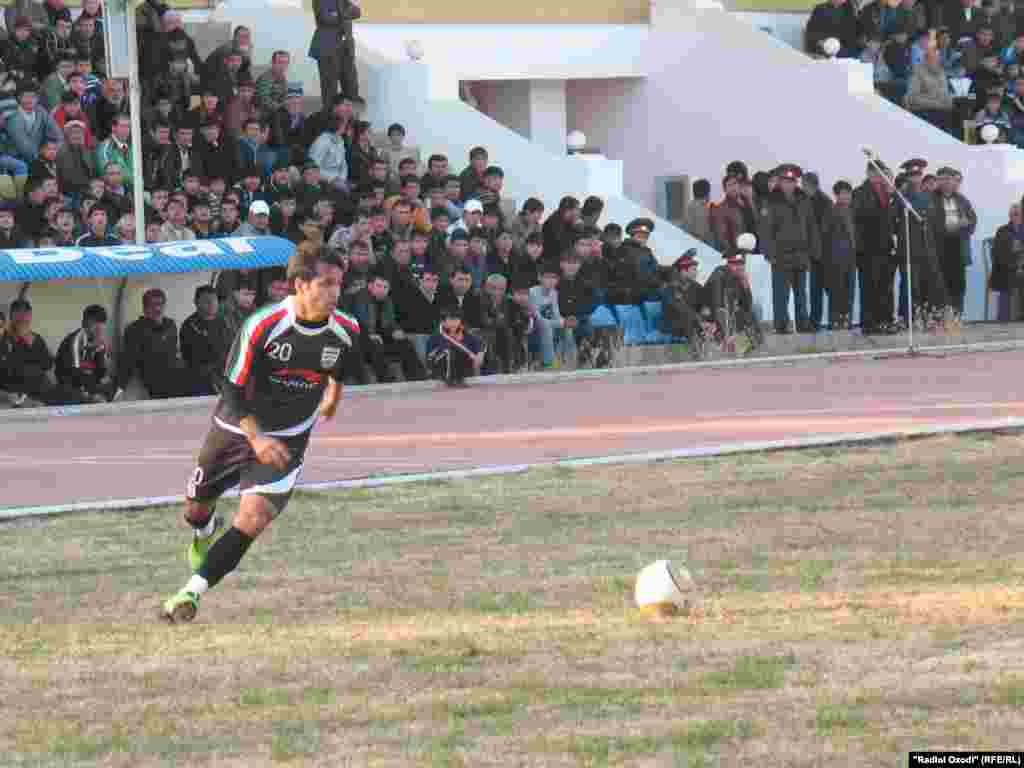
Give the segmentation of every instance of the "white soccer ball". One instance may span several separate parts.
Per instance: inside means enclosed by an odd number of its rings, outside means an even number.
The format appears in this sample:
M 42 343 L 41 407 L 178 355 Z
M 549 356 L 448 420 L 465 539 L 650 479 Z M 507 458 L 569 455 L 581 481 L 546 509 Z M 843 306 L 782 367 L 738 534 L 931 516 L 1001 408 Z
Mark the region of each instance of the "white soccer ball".
M 840 41 L 833 37 L 825 39 L 822 43 L 822 49 L 826 56 L 831 58 L 836 56 L 840 50 L 841 46 Z
M 748 232 L 737 235 L 736 245 L 739 250 L 750 252 L 753 251 L 757 243 L 756 235 Z
M 686 567 L 679 566 L 673 567 L 668 560 L 659 560 L 643 568 L 637 578 L 635 589 L 635 601 L 641 612 L 648 615 L 667 616 L 679 614 L 687 614 L 696 606 L 697 600 L 696 584 Z
M 986 143 L 990 144 L 994 142 L 998 139 L 1000 132 L 998 126 L 990 123 L 982 126 L 979 132 L 980 138 Z
M 415 61 L 420 61 L 424 56 L 424 48 L 422 42 L 418 40 L 410 40 L 405 42 L 405 50 L 410 60 Z
M 585 148 L 586 144 L 586 137 L 584 133 L 578 130 L 572 130 L 567 136 L 566 143 L 569 150 L 574 152 L 578 152 Z

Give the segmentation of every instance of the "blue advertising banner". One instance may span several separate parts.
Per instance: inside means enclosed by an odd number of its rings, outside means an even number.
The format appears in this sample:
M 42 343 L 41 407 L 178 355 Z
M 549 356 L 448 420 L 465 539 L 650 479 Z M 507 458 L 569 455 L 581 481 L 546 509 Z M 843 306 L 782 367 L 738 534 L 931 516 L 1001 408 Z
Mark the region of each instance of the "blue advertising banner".
M 28 282 L 117 277 L 157 273 L 179 273 L 257 268 L 285 265 L 295 249 L 295 244 L 286 239 L 272 236 L 228 237 L 220 239 L 170 242 L 102 247 L 71 247 L 0 250 L 0 282 Z

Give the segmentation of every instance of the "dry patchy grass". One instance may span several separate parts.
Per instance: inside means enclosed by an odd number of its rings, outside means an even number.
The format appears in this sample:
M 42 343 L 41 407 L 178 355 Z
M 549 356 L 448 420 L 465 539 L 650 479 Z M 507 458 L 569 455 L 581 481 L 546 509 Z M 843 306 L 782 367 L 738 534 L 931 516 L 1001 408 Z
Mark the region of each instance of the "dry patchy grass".
M 177 510 L 82 515 L 0 526 L 0 766 L 527 766 L 712 766 L 752 761 L 777 767 L 842 764 L 903 765 L 911 748 L 997 748 L 1024 731 L 1024 642 L 1016 630 L 1024 613 L 1020 437 L 990 436 L 921 440 L 865 449 L 833 449 L 615 468 L 537 471 L 521 476 L 319 495 L 302 494 L 229 579 L 207 597 L 195 625 L 169 628 L 153 620 L 159 599 L 183 583 L 185 533 Z M 631 607 L 633 576 L 659 556 L 686 562 L 705 595 L 695 615 L 671 621 L 642 620 Z

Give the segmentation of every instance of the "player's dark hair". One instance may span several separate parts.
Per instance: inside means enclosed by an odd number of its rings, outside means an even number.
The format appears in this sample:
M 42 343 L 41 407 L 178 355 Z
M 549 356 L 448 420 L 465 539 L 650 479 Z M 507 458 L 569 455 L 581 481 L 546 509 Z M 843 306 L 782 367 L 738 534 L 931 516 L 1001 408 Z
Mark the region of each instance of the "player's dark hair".
M 336 249 L 309 241 L 302 241 L 296 251 L 289 259 L 286 276 L 289 283 L 298 280 L 309 282 L 317 277 L 317 265 L 322 263 L 344 269 L 342 258 Z
M 204 296 L 208 294 L 217 294 L 216 290 L 214 286 L 208 284 L 204 284 L 196 287 L 194 294 L 194 303 L 197 303 Z

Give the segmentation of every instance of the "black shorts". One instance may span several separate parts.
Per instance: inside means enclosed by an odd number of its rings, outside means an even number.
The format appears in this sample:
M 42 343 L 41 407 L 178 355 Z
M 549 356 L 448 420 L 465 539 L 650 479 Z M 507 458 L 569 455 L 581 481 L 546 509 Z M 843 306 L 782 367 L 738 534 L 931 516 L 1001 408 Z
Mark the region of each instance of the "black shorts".
M 228 490 L 238 486 L 242 494 L 258 494 L 270 501 L 277 515 L 284 509 L 300 476 L 311 431 L 299 435 L 276 438 L 285 445 L 292 458 L 284 469 L 258 462 L 247 438 L 213 424 L 200 451 L 196 467 L 187 483 L 187 499 L 194 501 L 208 502 L 216 500 Z

